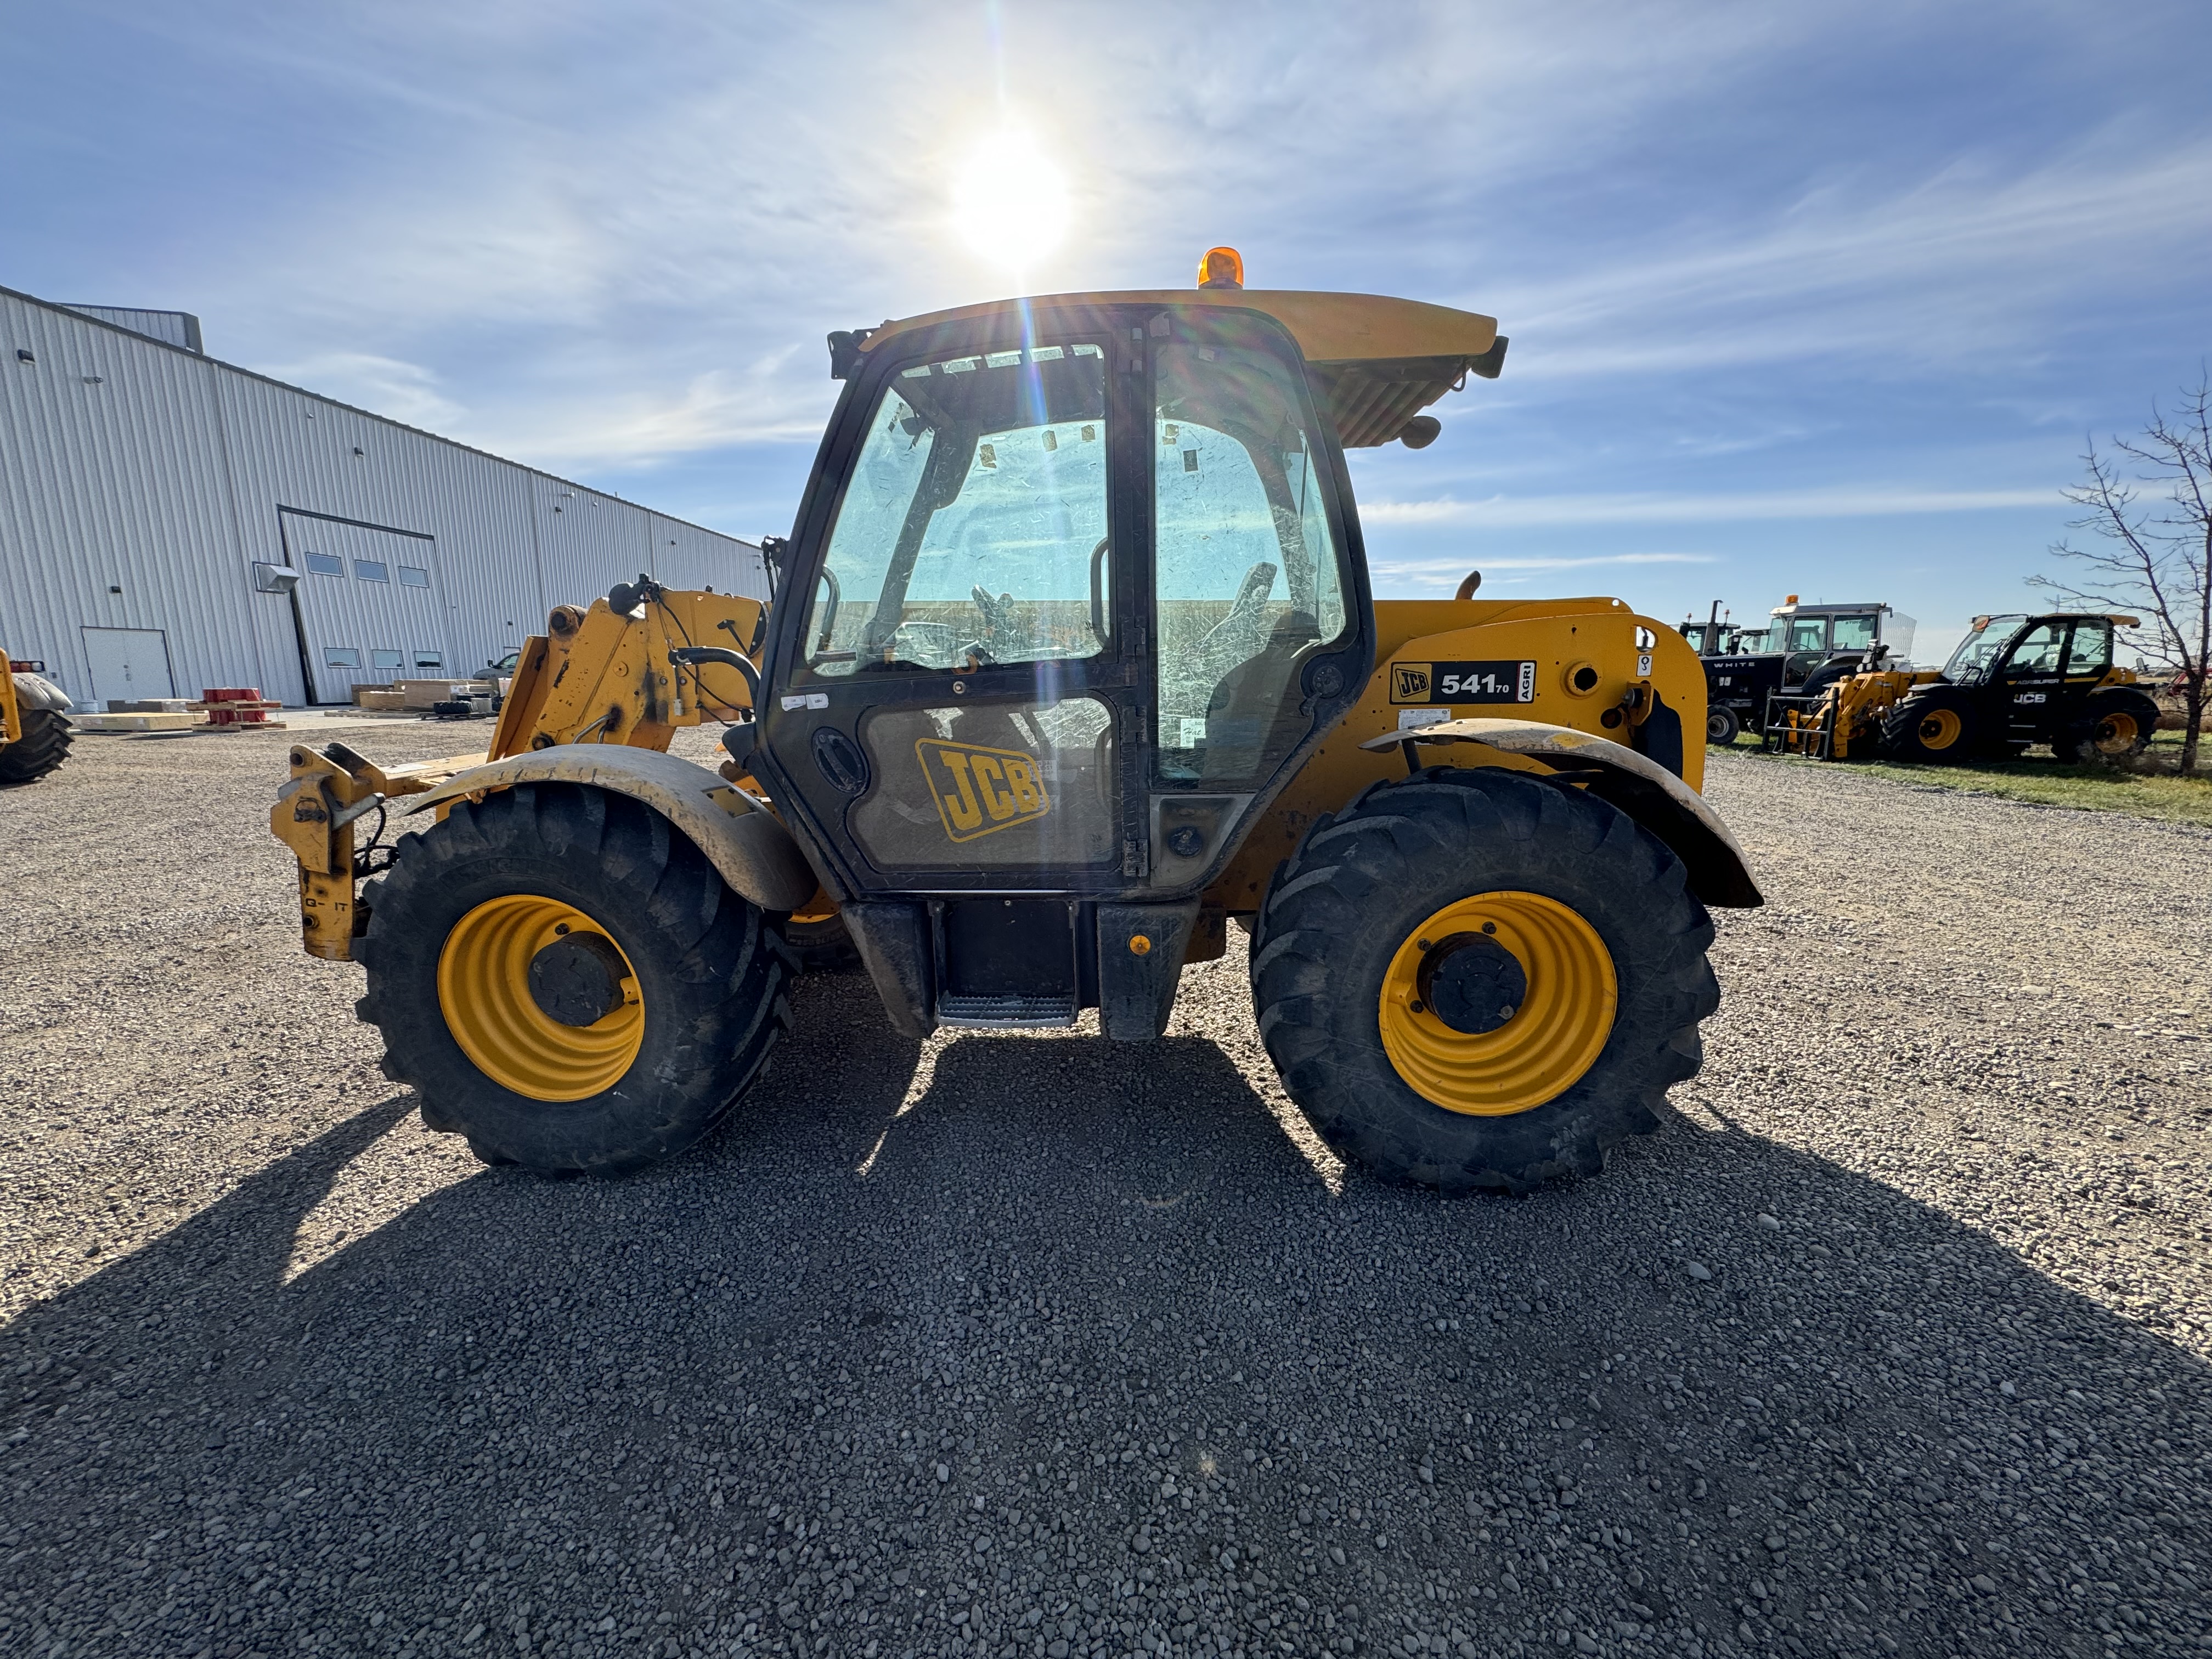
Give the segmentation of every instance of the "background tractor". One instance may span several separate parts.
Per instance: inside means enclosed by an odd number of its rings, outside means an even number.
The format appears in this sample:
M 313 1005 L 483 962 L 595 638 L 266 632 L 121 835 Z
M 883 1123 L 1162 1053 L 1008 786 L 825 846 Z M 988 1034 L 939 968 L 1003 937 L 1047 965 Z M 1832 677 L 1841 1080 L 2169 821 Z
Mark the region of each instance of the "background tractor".
M 1489 318 L 1398 299 L 1237 289 L 1215 250 L 1207 287 L 997 301 L 830 336 L 832 375 L 845 383 L 788 540 L 770 538 L 771 605 L 629 582 L 527 641 L 487 755 L 387 771 L 342 745 L 297 747 L 270 824 L 297 855 L 307 948 L 366 969 L 362 1008 L 432 1127 L 462 1133 L 482 1158 L 550 1171 L 630 1168 L 695 1142 L 744 1096 L 789 1024 L 792 975 L 849 941 L 897 1029 L 1068 1027 L 1094 1007 L 1105 1038 L 1144 1042 L 1164 1032 L 1183 965 L 1222 956 L 1232 918 L 1248 932 L 1258 1027 L 1288 1091 L 1334 1147 L 1384 1174 L 1455 1191 L 1590 1171 L 1700 1064 L 1699 1022 L 1717 1006 L 1707 906 L 1760 902 L 1739 848 L 1700 795 L 1704 674 L 1683 638 L 1609 599 L 1487 601 L 1373 602 L 1343 448 L 1435 437 L 1425 408 L 1468 376 L 1495 377 L 1506 346 Z M 724 724 L 718 773 L 665 752 L 676 727 Z M 393 802 L 428 826 L 386 847 L 380 825 Z
M 40 779 L 57 769 L 66 758 L 72 734 L 66 715 L 71 700 L 61 688 L 45 678 L 43 662 L 6 659 L 4 672 L 0 672 L 0 786 L 26 783 Z
M 1698 649 L 1707 678 L 1707 741 L 1730 744 L 1745 727 L 1763 733 L 1770 723 L 1769 698 L 1785 695 L 1816 699 L 1830 686 L 1851 673 L 1903 664 L 1909 656 L 1916 628 L 1913 619 L 1881 603 L 1802 605 L 1794 594 L 1771 611 L 1767 626 L 1753 630 L 1722 620 L 1717 600 L 1707 623 L 1686 619 L 1678 629 Z

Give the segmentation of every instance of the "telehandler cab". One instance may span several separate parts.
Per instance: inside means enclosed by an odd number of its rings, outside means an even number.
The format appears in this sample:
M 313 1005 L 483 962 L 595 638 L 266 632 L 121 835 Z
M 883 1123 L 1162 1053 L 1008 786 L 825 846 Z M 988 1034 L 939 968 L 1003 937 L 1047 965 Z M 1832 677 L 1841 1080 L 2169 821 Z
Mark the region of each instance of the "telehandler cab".
M 629 1168 L 681 1151 L 739 1101 L 789 1024 L 795 936 L 816 946 L 842 927 L 897 1029 L 1067 1027 L 1092 1007 L 1108 1039 L 1145 1042 L 1164 1030 L 1183 965 L 1223 955 L 1230 918 L 1248 928 L 1259 1030 L 1288 1091 L 1335 1147 L 1382 1173 L 1455 1192 L 1589 1172 L 1700 1064 L 1699 1022 L 1717 1006 L 1706 907 L 1761 902 L 1738 847 L 1700 796 L 1705 675 L 1682 636 L 1612 599 L 1474 600 L 1373 603 L 1342 448 L 1434 437 L 1426 408 L 1470 375 L 1496 377 L 1506 347 L 1490 318 L 1376 295 L 1243 291 L 1220 249 L 1199 290 L 1093 293 L 993 302 L 830 336 L 832 375 L 845 382 L 788 541 L 770 541 L 771 604 L 629 582 L 526 643 L 487 756 L 386 770 L 339 744 L 295 748 L 271 828 L 297 854 L 307 949 L 365 967 L 361 1014 L 384 1034 L 388 1074 L 415 1087 L 429 1126 L 463 1133 L 481 1158 L 550 1171 Z M 725 722 L 720 774 L 665 752 L 677 726 Z M 386 803 L 406 796 L 428 827 L 381 845 Z

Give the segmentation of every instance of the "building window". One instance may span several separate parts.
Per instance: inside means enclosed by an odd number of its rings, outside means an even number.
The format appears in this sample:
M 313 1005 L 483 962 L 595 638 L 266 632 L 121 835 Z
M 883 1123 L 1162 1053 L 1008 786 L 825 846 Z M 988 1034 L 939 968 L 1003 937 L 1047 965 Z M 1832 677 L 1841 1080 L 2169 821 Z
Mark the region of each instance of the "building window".
M 389 568 L 385 562 L 356 558 L 355 562 L 355 574 L 357 580 L 382 583 L 389 582 Z
M 404 653 L 395 649 L 372 649 L 371 653 L 372 666 L 380 670 L 396 670 L 404 666 Z
M 357 648 L 350 647 L 326 647 L 325 650 L 325 666 L 342 669 L 359 669 L 361 665 L 361 653 Z
M 427 568 L 410 567 L 401 564 L 398 568 L 399 585 L 419 588 L 428 588 L 431 586 L 429 573 Z
M 342 557 L 309 551 L 304 555 L 308 570 L 320 575 L 343 577 L 344 566 Z
M 442 656 L 440 653 L 427 651 L 417 651 L 414 665 L 418 668 L 437 669 L 442 667 Z

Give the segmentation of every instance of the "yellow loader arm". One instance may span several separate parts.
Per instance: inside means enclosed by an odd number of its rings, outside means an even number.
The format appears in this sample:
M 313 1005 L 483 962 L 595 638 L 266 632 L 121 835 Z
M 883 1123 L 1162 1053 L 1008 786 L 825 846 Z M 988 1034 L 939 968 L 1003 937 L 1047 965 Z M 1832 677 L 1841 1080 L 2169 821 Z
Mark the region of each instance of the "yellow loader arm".
M 344 961 L 366 920 L 356 903 L 356 883 L 374 871 L 370 849 L 357 843 L 356 826 L 374 812 L 380 837 L 383 807 L 394 799 L 431 792 L 473 768 L 562 745 L 605 745 L 665 752 L 679 726 L 749 721 L 754 711 L 749 677 L 727 661 L 681 659 L 702 647 L 735 653 L 757 666 L 765 610 L 761 602 L 737 595 L 665 590 L 643 577 L 583 609 L 564 605 L 550 613 L 546 633 L 526 641 L 487 751 L 385 769 L 341 743 L 290 750 L 290 774 L 270 811 L 270 830 L 295 855 L 304 948 L 313 956 Z M 504 787 L 505 778 L 495 776 L 485 788 Z

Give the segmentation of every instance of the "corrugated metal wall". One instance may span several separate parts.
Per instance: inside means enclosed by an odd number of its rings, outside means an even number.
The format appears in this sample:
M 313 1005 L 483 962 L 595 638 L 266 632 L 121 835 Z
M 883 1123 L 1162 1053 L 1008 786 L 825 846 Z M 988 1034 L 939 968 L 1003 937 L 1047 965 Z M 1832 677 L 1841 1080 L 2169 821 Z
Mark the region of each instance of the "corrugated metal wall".
M 64 307 L 198 353 L 203 349 L 198 318 L 186 313 L 62 302 Z
M 43 660 L 75 696 L 92 696 L 82 627 L 162 629 L 180 690 L 250 684 L 290 703 L 307 700 L 292 599 L 254 592 L 251 564 L 289 562 L 279 515 L 289 509 L 435 539 L 447 661 L 465 666 L 495 659 L 538 628 L 552 604 L 583 604 L 642 570 L 672 586 L 767 595 L 757 547 L 0 289 L 0 646 Z

